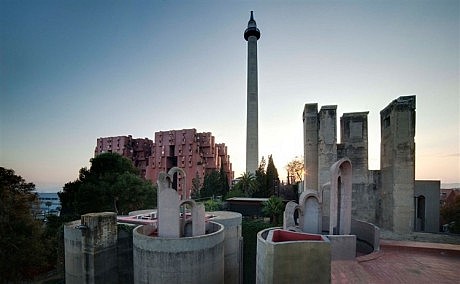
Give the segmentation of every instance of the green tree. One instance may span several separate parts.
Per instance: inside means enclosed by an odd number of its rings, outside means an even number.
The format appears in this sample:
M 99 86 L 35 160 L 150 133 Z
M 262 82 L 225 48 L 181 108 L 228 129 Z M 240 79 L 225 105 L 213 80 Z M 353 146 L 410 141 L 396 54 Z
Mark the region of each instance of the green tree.
M 208 211 L 217 211 L 221 209 L 222 207 L 222 202 L 217 200 L 211 199 L 208 200 L 204 202 L 205 210 Z
M 441 212 L 440 212 L 442 217 L 449 225 L 449 231 L 453 233 L 460 233 L 460 195 L 455 197 L 455 199 L 453 203 L 449 204 L 447 204 L 441 208 Z
M 235 197 L 246 197 L 246 194 L 241 190 L 235 187 L 231 189 L 225 197 L 225 199 L 227 199 Z
M 33 207 L 38 208 L 38 197 L 32 192 L 36 189 L 34 183 L 27 183 L 21 176 L 15 175 L 13 170 L 0 167 L 0 280 L 7 282 L 20 282 L 31 279 L 44 269 L 49 265 L 46 261 L 48 241 L 43 236 L 43 228 L 42 223 L 34 218 L 32 213 Z
M 268 228 L 273 227 L 273 225 L 260 219 L 255 219 L 255 220 L 243 218 L 242 223 L 242 235 L 244 240 L 243 245 L 243 261 L 244 265 L 243 270 L 243 283 L 256 283 L 256 268 L 257 236 L 258 232 L 264 229 Z
M 235 185 L 235 189 L 241 191 L 245 193 L 245 195 L 250 197 L 254 193 L 257 188 L 257 182 L 256 182 L 254 174 L 253 174 L 249 172 L 244 172 L 238 179 L 237 183 Z
M 252 197 L 268 197 L 267 192 L 267 178 L 265 170 L 266 164 L 265 158 L 263 156 L 262 158 L 258 168 L 255 173 L 255 179 L 257 184 L 257 188 L 253 194 Z
M 199 198 L 200 194 L 201 185 L 201 181 L 198 172 L 196 172 L 195 176 L 192 180 L 192 190 L 191 194 L 193 199 L 198 198 Z
M 130 211 L 141 209 L 152 208 L 156 206 L 156 189 L 150 181 L 146 181 L 138 176 L 138 171 L 128 159 L 116 153 L 103 153 L 90 160 L 91 164 L 91 169 L 81 168 L 78 180 L 68 183 L 64 186 L 63 191 L 58 194 L 61 201 L 62 207 L 61 214 L 65 216 L 73 216 L 78 217 L 82 214 L 93 212 L 113 211 L 119 214 L 126 214 Z
M 275 196 L 271 196 L 267 201 L 263 202 L 263 204 L 262 211 L 265 215 L 270 217 L 270 221 L 273 225 L 278 226 L 282 220 L 282 215 L 284 211 L 285 207 L 283 200 L 280 198 Z
M 267 189 L 265 197 L 267 197 L 273 195 L 278 194 L 277 189 L 279 185 L 279 179 L 278 172 L 274 164 L 273 160 L 272 155 L 268 155 L 268 161 L 266 173 Z
M 221 196 L 225 196 L 228 194 L 230 186 L 229 188 L 229 185 L 227 175 L 224 169 L 223 163 L 221 163 L 221 167 L 219 172 L 220 184 L 220 194 Z
M 202 198 L 211 197 L 218 195 L 222 195 L 220 191 L 222 187 L 221 184 L 220 175 L 218 171 L 213 170 L 205 174 L 203 185 L 202 189 L 200 191 L 200 195 L 198 195 Z

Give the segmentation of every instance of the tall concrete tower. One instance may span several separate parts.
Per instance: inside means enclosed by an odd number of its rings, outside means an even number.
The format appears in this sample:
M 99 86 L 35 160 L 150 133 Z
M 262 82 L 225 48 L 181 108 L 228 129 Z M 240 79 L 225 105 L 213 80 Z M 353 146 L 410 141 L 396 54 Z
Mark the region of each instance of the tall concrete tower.
M 247 119 L 246 164 L 246 171 L 254 174 L 258 167 L 258 80 L 257 57 L 257 42 L 260 37 L 260 33 L 253 16 L 253 12 L 252 10 L 248 26 L 244 33 L 244 37 L 248 43 L 248 59 L 247 82 Z
M 415 151 L 415 140 L 416 96 L 402 96 L 395 100 L 380 112 L 381 130 L 381 156 L 380 160 L 381 198 L 381 211 L 379 223 L 381 227 L 395 232 L 406 233 L 413 231 L 414 225 L 414 209 Z

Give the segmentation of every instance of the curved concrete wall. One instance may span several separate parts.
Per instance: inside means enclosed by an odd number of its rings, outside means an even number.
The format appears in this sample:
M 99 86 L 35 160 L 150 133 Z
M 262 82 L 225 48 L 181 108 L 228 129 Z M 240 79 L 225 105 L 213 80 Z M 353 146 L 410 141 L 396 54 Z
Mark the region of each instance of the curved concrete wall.
M 224 256 L 225 260 L 224 265 L 224 275 L 226 284 L 235 284 L 240 283 L 242 266 L 240 261 L 242 256 L 241 248 L 242 232 L 242 216 L 240 213 L 228 211 L 215 211 L 207 213 L 213 215 L 212 221 L 224 226 L 225 241 L 224 242 Z
M 82 258 L 82 232 L 78 229 L 74 228 L 82 223 L 80 220 L 72 221 L 64 225 L 64 236 L 65 258 L 65 275 L 66 283 L 82 283 L 84 282 Z
M 224 283 L 224 227 L 218 223 L 210 222 L 212 226 L 210 234 L 193 237 L 179 238 L 170 238 L 152 237 L 142 234 L 142 226 L 137 227 L 133 232 L 133 249 L 134 283 L 200 283 Z
M 374 252 L 380 250 L 380 228 L 371 223 L 359 220 L 352 219 L 351 228 L 351 234 L 356 235 L 357 241 L 357 252 L 368 253 Z

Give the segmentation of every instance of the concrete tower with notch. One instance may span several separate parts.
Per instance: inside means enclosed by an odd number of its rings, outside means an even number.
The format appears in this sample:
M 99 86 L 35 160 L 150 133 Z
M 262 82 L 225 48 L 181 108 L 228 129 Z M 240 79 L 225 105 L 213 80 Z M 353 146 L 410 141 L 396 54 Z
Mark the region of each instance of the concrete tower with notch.
M 257 42 L 260 37 L 260 33 L 253 16 L 253 12 L 252 10 L 248 26 L 244 33 L 244 37 L 248 44 L 248 59 L 247 82 L 247 125 L 246 148 L 246 172 L 254 173 L 258 167 L 258 79 L 257 56 Z

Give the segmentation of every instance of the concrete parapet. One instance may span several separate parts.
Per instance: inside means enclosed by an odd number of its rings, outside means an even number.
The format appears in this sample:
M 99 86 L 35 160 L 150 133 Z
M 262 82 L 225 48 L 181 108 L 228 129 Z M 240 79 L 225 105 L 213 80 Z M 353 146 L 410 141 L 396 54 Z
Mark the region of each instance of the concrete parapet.
M 211 226 L 211 230 L 208 234 L 199 236 L 178 238 L 171 238 L 153 237 L 142 234 L 142 226 L 137 227 L 133 232 L 133 249 L 134 283 L 224 283 L 224 229 L 221 224 L 210 222 Z
M 380 249 L 380 230 L 378 227 L 371 223 L 359 220 L 352 219 L 351 226 L 351 233 L 357 236 L 357 251 L 361 253 L 369 253 L 381 250 Z
M 330 283 L 331 279 L 331 245 L 328 239 L 322 235 L 298 233 L 281 230 L 276 230 L 269 228 L 258 233 L 257 238 L 257 254 L 256 275 L 257 283 L 262 283 L 266 284 L 275 283 Z M 275 231 L 282 231 L 290 236 L 275 236 Z

